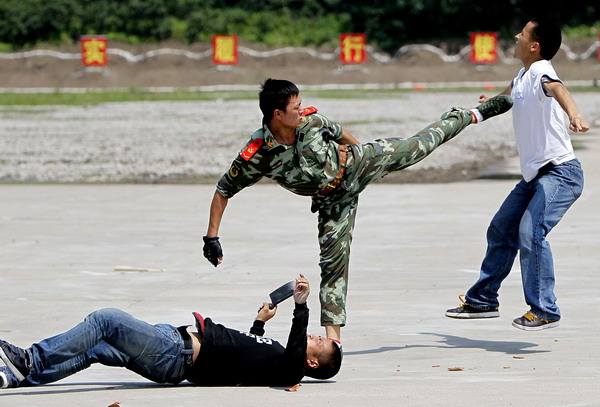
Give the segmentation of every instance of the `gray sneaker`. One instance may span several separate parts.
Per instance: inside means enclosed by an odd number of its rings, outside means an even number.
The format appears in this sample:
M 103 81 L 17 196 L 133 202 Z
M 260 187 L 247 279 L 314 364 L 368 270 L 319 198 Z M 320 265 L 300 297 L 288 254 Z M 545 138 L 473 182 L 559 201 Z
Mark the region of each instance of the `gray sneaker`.
M 3 340 L 0 340 L 0 357 L 7 367 L 19 381 L 23 381 L 29 373 L 28 360 L 26 351 Z
M 0 370 L 0 389 L 9 387 L 9 382 L 7 376 L 5 372 Z
M 481 310 L 471 306 L 464 301 L 464 296 L 460 295 L 459 298 L 462 304 L 457 307 L 446 310 L 445 316 L 452 318 L 463 319 L 491 318 L 499 317 L 498 307 L 486 310 Z
M 490 118 L 504 113 L 511 109 L 513 102 L 511 96 L 507 95 L 496 95 L 485 102 L 479 105 L 476 109 L 480 112 L 482 116 L 484 121 Z
M 555 327 L 559 326 L 559 320 L 553 320 L 553 321 L 542 319 L 532 313 L 529 311 L 521 317 L 514 319 L 512 323 L 513 326 L 519 329 L 532 331 L 533 330 L 541 330 Z

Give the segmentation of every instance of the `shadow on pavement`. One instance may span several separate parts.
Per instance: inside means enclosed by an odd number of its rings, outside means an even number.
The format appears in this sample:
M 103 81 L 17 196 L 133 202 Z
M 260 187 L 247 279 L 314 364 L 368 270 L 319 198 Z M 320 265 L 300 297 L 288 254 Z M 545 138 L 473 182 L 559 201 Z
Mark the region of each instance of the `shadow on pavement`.
M 175 385 L 169 384 L 161 384 L 150 382 L 109 382 L 105 383 L 101 382 L 87 382 L 85 383 L 65 383 L 47 384 L 36 386 L 29 386 L 12 389 L 14 392 L 9 389 L 4 390 L 2 394 L 11 395 L 44 395 L 81 393 L 112 390 L 126 390 L 150 388 L 157 389 L 161 387 L 167 388 L 171 388 Z M 193 384 L 185 383 L 177 386 L 190 386 Z M 35 389 L 35 391 L 22 391 L 26 389 Z M 79 388 L 66 388 L 76 386 Z
M 525 342 L 502 341 L 482 340 L 475 340 L 464 337 L 443 334 L 431 333 L 421 333 L 421 334 L 435 336 L 441 338 L 440 345 L 421 345 L 387 346 L 376 348 L 356 351 L 344 352 L 345 357 L 346 356 L 381 353 L 386 352 L 401 350 L 412 348 L 442 348 L 456 349 L 461 348 L 482 349 L 491 352 L 496 352 L 510 354 L 525 354 L 546 353 L 550 350 L 541 350 L 527 349 L 539 346 L 537 343 Z

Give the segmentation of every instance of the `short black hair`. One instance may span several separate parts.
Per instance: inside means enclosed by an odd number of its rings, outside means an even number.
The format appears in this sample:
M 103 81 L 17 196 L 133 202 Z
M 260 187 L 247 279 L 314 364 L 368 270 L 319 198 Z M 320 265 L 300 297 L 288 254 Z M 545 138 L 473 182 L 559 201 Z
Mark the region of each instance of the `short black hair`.
M 312 369 L 307 369 L 305 372 L 306 375 L 313 378 L 321 380 L 325 380 L 330 378 L 336 375 L 339 371 L 341 367 L 342 362 L 343 354 L 342 348 L 340 344 L 332 340 L 332 344 L 334 351 L 327 355 L 323 360 L 319 359 L 319 367 Z
M 271 120 L 275 109 L 286 111 L 285 110 L 292 96 L 299 95 L 299 89 L 295 84 L 287 80 L 283 80 L 268 78 L 261 85 L 261 90 L 259 93 L 259 107 L 263 114 L 263 122 L 266 123 Z
M 551 20 L 546 17 L 537 17 L 529 20 L 536 25 L 532 29 L 532 39 L 540 44 L 540 55 L 547 60 L 551 60 L 556 54 L 560 48 L 562 40 L 562 35 L 559 26 Z

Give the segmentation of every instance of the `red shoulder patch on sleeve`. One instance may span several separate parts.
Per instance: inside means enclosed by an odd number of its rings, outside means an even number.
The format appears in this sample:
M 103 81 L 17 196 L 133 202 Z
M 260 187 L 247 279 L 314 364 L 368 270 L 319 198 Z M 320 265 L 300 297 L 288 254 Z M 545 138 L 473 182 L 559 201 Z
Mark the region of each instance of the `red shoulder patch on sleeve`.
M 240 154 L 243 159 L 247 161 L 257 152 L 264 143 L 263 139 L 258 138 L 254 140 L 253 140 L 244 151 Z
M 318 110 L 316 107 L 312 106 L 311 106 L 304 109 L 303 109 L 302 113 L 304 116 L 312 114 L 317 112 Z

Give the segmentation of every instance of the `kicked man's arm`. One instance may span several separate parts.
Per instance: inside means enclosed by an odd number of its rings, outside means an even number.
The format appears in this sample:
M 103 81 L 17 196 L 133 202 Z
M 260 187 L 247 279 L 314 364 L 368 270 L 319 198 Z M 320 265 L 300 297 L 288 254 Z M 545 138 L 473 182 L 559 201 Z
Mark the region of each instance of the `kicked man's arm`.
M 512 83 L 511 82 L 501 93 L 500 91 L 499 95 L 511 95 L 512 89 Z M 483 94 L 479 96 L 479 103 L 483 103 L 485 102 L 492 97 L 493 96 L 491 96 L 487 94 Z
M 554 97 L 561 107 L 567 113 L 569 120 L 569 127 L 572 132 L 587 132 L 589 129 L 589 123 L 581 115 L 573 98 L 568 90 L 563 83 L 556 81 L 551 81 L 549 82 L 544 82 L 543 85 L 545 92 L 550 96 Z

